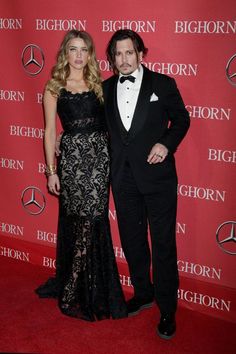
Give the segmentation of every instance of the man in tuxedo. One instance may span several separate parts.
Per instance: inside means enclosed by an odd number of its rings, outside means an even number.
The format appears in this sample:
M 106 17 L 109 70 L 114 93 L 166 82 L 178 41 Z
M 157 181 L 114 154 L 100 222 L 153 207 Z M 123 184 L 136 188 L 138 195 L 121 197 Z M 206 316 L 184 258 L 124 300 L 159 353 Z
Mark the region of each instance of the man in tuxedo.
M 129 268 L 132 283 L 134 290 L 134 295 L 127 303 L 129 316 L 137 314 L 143 309 L 152 306 L 153 300 L 157 302 L 161 315 L 157 330 L 158 335 L 162 338 L 169 339 L 175 334 L 176 328 L 175 314 L 177 306 L 178 274 L 175 230 L 176 226 L 177 192 L 177 177 L 175 165 L 174 153 L 187 132 L 190 123 L 189 116 L 174 80 L 168 76 L 153 72 L 144 67 L 141 63 L 147 51 L 142 39 L 137 33 L 131 30 L 123 29 L 114 33 L 108 44 L 106 54 L 115 75 L 105 81 L 103 86 L 105 107 L 110 140 L 111 162 L 111 179 L 113 195 L 116 209 L 121 243 Z M 148 224 L 150 229 L 151 241 L 151 251 L 148 240 Z M 151 282 L 150 273 L 151 259 L 152 261 L 153 283 Z

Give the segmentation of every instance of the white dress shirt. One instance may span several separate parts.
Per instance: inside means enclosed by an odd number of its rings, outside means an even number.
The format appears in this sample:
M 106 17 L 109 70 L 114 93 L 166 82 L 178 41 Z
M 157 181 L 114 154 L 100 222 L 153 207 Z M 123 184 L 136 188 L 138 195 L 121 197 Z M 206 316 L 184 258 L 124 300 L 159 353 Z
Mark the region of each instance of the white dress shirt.
M 143 68 L 141 64 L 131 75 L 135 77 L 135 81 L 133 84 L 131 81 L 127 80 L 122 83 L 118 80 L 117 89 L 117 99 L 118 107 L 121 119 L 124 126 L 127 131 L 130 129 L 135 109 L 142 81 L 143 73 Z M 119 79 L 124 75 L 119 74 Z

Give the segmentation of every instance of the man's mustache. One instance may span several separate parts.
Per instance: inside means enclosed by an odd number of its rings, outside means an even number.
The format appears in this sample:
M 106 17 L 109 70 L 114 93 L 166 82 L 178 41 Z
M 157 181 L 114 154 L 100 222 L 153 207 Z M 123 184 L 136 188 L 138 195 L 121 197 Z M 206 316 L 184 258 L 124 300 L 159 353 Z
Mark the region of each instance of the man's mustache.
M 121 69 L 123 67 L 131 67 L 131 65 L 127 63 L 122 63 L 124 64 L 120 65 Z

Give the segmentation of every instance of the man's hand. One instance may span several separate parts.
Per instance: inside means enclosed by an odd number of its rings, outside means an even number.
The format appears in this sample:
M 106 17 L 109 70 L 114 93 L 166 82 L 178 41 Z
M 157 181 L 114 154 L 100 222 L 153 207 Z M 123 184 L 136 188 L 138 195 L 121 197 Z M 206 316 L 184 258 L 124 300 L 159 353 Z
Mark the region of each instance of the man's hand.
M 163 162 L 165 159 L 168 153 L 168 149 L 163 145 L 159 143 L 156 143 L 152 148 L 148 156 L 147 162 L 150 164 L 154 164 Z

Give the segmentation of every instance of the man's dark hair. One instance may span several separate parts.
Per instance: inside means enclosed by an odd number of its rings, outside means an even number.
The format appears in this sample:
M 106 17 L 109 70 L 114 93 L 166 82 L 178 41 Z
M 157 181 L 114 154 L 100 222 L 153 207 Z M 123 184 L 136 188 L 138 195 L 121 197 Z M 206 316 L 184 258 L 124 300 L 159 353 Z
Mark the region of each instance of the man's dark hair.
M 107 58 L 111 67 L 115 73 L 117 73 L 116 66 L 115 68 L 115 63 L 116 45 L 117 41 L 128 39 L 132 40 L 133 44 L 137 57 L 140 52 L 143 52 L 143 56 L 144 56 L 148 53 L 148 48 L 146 48 L 142 39 L 139 35 L 139 34 L 131 30 L 127 29 L 123 29 L 116 31 L 111 38 L 107 46 L 106 52 Z

